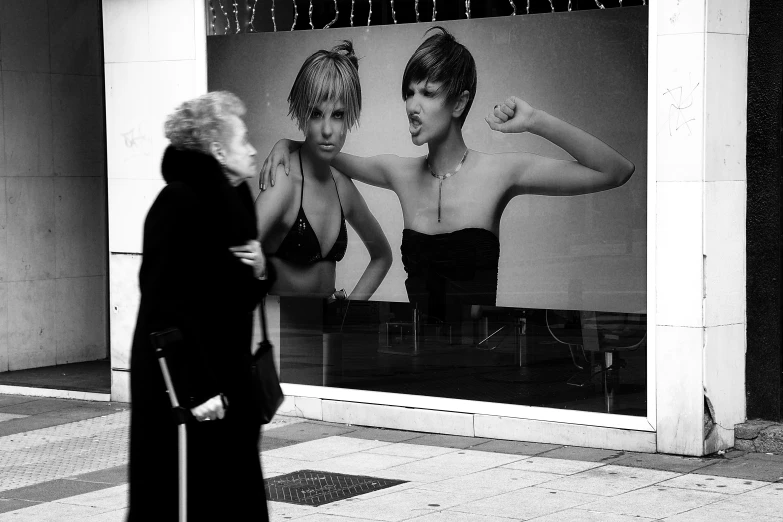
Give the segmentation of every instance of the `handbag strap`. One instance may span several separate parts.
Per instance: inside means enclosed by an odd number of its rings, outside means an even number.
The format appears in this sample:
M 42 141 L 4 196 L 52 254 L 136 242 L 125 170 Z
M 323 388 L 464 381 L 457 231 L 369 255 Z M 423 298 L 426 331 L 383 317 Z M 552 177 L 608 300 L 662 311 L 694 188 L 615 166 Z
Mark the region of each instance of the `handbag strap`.
M 268 341 L 269 338 L 267 329 L 265 307 L 265 299 L 261 299 L 260 303 L 258 308 L 261 328 L 262 339 L 260 340 L 263 342 Z

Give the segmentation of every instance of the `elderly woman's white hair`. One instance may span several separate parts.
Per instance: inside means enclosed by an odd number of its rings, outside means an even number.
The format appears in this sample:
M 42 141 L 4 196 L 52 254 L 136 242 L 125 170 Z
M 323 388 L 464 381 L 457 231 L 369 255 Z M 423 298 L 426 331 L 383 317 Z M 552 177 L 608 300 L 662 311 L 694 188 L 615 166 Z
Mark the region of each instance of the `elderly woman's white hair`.
M 210 153 L 210 144 L 214 142 L 225 143 L 231 137 L 226 134 L 228 129 L 227 121 L 232 116 L 242 117 L 246 111 L 244 104 L 236 95 L 226 91 L 214 91 L 184 102 L 177 107 L 175 111 L 167 117 L 164 127 L 166 138 L 170 140 L 172 146 L 180 150 L 184 149 Z

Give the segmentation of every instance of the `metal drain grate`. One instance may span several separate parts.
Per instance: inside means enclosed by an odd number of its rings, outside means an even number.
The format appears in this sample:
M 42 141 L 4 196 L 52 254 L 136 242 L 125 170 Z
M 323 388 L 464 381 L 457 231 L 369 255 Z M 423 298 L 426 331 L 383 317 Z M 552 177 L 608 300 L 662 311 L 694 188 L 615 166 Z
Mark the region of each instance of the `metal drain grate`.
M 317 506 L 402 484 L 407 481 L 360 476 L 356 476 L 334 473 L 309 470 L 301 470 L 284 475 L 270 478 L 265 480 L 265 488 L 267 500 L 274 501 Z

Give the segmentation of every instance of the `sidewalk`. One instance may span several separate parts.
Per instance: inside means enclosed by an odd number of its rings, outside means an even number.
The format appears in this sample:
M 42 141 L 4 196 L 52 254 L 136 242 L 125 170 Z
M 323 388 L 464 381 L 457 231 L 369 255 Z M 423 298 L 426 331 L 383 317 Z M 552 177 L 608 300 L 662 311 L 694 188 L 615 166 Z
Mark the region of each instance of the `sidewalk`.
M 733 451 L 716 458 L 689 458 L 429 434 L 349 426 L 279 416 L 264 432 L 262 459 L 266 476 L 271 496 L 287 495 L 301 485 L 308 469 L 325 484 L 320 504 L 311 498 L 308 505 L 274 501 L 269 503 L 273 521 L 334 522 L 399 521 L 434 522 L 507 522 L 512 520 L 614 522 L 663 520 L 672 522 L 723 521 L 783 522 L 783 456 Z M 127 490 L 128 405 L 0 395 L 0 521 L 57 521 L 74 520 L 124 522 Z M 328 503 L 329 498 L 346 491 L 355 496 Z M 292 477 L 279 477 L 296 471 Z

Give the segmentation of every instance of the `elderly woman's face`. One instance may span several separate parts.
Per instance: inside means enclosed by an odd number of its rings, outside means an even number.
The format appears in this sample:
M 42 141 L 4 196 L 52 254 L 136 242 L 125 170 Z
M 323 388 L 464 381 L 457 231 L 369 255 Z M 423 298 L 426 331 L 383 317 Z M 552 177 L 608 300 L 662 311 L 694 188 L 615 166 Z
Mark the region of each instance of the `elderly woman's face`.
M 227 136 L 229 136 L 222 148 L 223 152 L 222 162 L 226 175 L 233 186 L 237 186 L 243 181 L 252 177 L 256 174 L 256 160 L 255 162 L 256 149 L 249 143 L 246 125 L 241 119 L 233 114 L 228 121 Z

